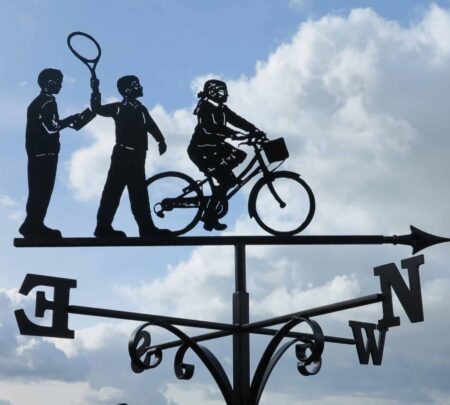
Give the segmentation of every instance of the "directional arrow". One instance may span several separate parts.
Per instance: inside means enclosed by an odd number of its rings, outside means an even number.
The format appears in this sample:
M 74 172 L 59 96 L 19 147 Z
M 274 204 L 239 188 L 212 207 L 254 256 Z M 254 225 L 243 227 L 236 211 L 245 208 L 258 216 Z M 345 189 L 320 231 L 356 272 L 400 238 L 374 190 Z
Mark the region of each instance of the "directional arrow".
M 413 249 L 413 255 L 428 247 L 441 243 L 450 241 L 450 238 L 446 238 L 433 235 L 423 231 L 411 225 L 410 228 L 412 232 L 408 235 L 397 236 L 397 244 L 410 245 Z
M 411 225 L 411 233 L 407 235 L 394 236 L 372 235 L 311 235 L 289 236 L 194 236 L 172 237 L 139 238 L 135 237 L 125 238 L 90 238 L 33 239 L 14 238 L 14 246 L 19 247 L 83 247 L 156 246 L 192 246 L 207 245 L 211 246 L 224 245 L 361 245 L 398 244 L 411 246 L 414 254 L 433 245 L 450 241 L 450 238 L 445 238 L 426 233 Z

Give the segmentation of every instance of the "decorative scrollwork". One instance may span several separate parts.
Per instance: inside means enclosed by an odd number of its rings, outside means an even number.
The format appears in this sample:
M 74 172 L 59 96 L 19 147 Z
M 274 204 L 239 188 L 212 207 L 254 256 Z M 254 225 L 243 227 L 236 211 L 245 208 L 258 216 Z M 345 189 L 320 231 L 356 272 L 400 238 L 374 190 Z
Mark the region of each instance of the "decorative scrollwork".
M 321 344 L 316 341 L 312 341 L 309 339 L 300 339 L 302 343 L 298 343 L 295 348 L 296 354 L 297 359 L 299 360 L 297 364 L 297 368 L 300 374 L 304 376 L 309 376 L 317 374 L 320 370 L 321 366 L 321 358 L 319 354 L 318 358 L 313 352 L 315 349 L 317 352 L 317 349 Z M 307 350 L 311 350 L 311 354 L 307 354 Z M 323 341 L 321 350 L 323 351 Z
M 279 330 L 272 339 L 263 354 L 256 370 L 251 384 L 248 403 L 252 405 L 257 405 L 259 401 L 265 386 L 275 366 L 284 353 L 294 344 L 297 343 L 296 348 L 296 356 L 298 360 L 297 367 L 301 375 L 308 376 L 313 375 L 319 372 L 321 365 L 321 357 L 324 347 L 324 336 L 322 330 L 317 322 L 306 318 L 294 317 Z M 281 342 L 287 335 L 289 331 L 302 322 L 307 323 L 313 332 L 313 338 L 295 338 L 281 346 L 275 353 L 275 351 Z
M 144 329 L 149 326 L 154 325 L 162 328 L 176 335 L 184 343 L 178 350 L 175 356 L 174 365 L 174 371 L 177 378 L 187 380 L 192 378 L 195 369 L 194 365 L 184 363 L 184 357 L 187 350 L 190 349 L 194 351 L 207 368 L 218 385 L 221 391 L 227 405 L 231 405 L 232 401 L 232 388 L 229 380 L 223 368 L 215 356 L 205 347 L 200 345 L 179 329 L 172 325 L 160 320 L 154 320 L 144 324 L 137 328 L 133 333 L 130 339 L 128 347 L 131 360 L 132 369 L 137 373 L 156 367 L 162 362 L 162 349 L 151 347 L 151 336 L 149 332 Z
M 135 330 L 132 335 L 129 342 L 129 352 L 131 360 L 131 368 L 136 373 L 140 373 L 145 370 L 157 367 L 161 362 L 163 357 L 162 350 L 158 348 L 151 348 L 151 336 L 149 332 L 144 330 L 145 324 L 144 327 L 140 327 Z
M 184 363 L 184 355 L 188 349 L 188 345 L 182 345 L 177 351 L 175 356 L 174 363 L 174 371 L 177 378 L 183 380 L 190 380 L 193 375 L 195 370 L 195 366 L 191 364 Z

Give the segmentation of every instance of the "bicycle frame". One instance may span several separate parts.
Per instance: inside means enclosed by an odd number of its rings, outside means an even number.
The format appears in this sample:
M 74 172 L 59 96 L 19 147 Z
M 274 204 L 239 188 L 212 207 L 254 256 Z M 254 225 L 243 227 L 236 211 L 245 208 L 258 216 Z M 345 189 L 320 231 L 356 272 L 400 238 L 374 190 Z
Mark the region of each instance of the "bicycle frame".
M 273 187 L 269 177 L 270 173 L 274 172 L 283 162 L 282 161 L 270 171 L 264 160 L 261 152 L 262 148 L 259 143 L 253 143 L 255 154 L 247 165 L 237 177 L 237 184 L 227 191 L 226 201 L 230 200 L 238 191 L 254 177 L 261 173 L 266 180 L 269 188 L 274 197 L 282 207 L 285 205 Z M 192 186 L 188 186 L 182 190 L 182 194 L 175 198 L 163 199 L 159 205 L 163 207 L 163 210 L 171 210 L 176 208 L 206 207 L 208 201 L 211 197 L 211 195 L 203 195 L 200 199 L 197 197 L 186 197 L 192 190 Z M 214 185 L 211 175 L 203 179 L 195 181 L 196 185 L 200 188 L 203 188 L 203 185 L 208 182 L 212 191 Z M 158 215 L 160 214 L 154 209 L 155 213 Z
M 270 173 L 276 170 L 284 161 L 283 161 L 278 165 L 271 170 L 268 169 L 268 165 L 265 163 L 261 153 L 261 148 L 258 143 L 253 145 L 255 154 L 247 165 L 237 177 L 237 184 L 228 191 L 226 196 L 228 201 L 246 184 L 253 178 L 260 173 L 262 173 L 263 177 L 267 177 Z M 197 183 L 200 187 L 204 185 L 207 181 L 211 184 L 212 181 L 210 177 L 208 177 L 203 180 Z M 276 190 L 271 190 L 277 200 L 282 203 L 275 191 Z M 258 163 L 258 166 L 252 171 L 250 170 Z M 209 196 L 205 196 L 205 198 L 210 198 Z

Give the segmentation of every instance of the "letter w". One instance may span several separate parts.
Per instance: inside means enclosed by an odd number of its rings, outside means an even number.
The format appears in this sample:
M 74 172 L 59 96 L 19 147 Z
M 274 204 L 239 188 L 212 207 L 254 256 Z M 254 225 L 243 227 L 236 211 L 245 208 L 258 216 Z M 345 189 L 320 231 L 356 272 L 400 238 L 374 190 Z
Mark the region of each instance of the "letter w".
M 386 329 L 380 331 L 377 343 L 375 336 L 376 325 L 371 323 L 366 323 L 354 321 L 349 321 L 349 325 L 352 329 L 353 335 L 356 342 L 356 348 L 360 364 L 368 364 L 371 356 L 373 365 L 381 365 L 385 341 Z M 365 344 L 362 332 L 363 328 L 367 337 L 367 345 Z

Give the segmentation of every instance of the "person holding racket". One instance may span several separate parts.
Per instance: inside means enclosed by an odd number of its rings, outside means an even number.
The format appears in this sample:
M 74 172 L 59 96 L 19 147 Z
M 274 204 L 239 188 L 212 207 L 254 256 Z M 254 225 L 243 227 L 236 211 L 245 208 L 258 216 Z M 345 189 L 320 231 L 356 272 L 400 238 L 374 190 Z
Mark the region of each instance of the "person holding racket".
M 28 184 L 29 192 L 26 207 L 26 218 L 18 231 L 26 238 L 34 237 L 53 238 L 62 238 L 61 231 L 45 226 L 44 222 L 54 186 L 57 168 L 58 156 L 60 149 L 60 131 L 68 127 L 74 128 L 82 119 L 80 114 L 76 114 L 61 120 L 59 118 L 56 100 L 54 95 L 58 94 L 62 87 L 63 75 L 61 71 L 53 68 L 48 68 L 41 71 L 37 80 L 41 90 L 40 94 L 35 98 L 29 106 L 27 112 L 26 141 L 26 149 L 28 157 Z
M 91 100 L 91 108 L 93 112 L 105 117 L 112 117 L 115 122 L 116 143 L 113 149 L 110 167 L 102 195 L 97 215 L 97 225 L 93 235 L 97 237 L 127 237 L 123 231 L 115 230 L 112 226 L 114 216 L 119 205 L 120 199 L 126 186 L 128 189 L 132 212 L 139 228 L 140 237 L 149 237 L 159 235 L 170 235 L 170 231 L 156 228 L 152 220 L 148 194 L 146 184 L 145 163 L 148 146 L 148 132 L 152 135 L 159 145 L 159 154 L 164 154 L 167 148 L 163 135 L 146 108 L 137 98 L 143 97 L 143 89 L 137 77 L 129 75 L 120 78 L 117 82 L 117 88 L 123 98 L 121 102 L 117 102 L 105 105 L 101 105 L 101 95 L 99 89 L 99 82 L 97 78 L 91 78 L 92 95 Z

